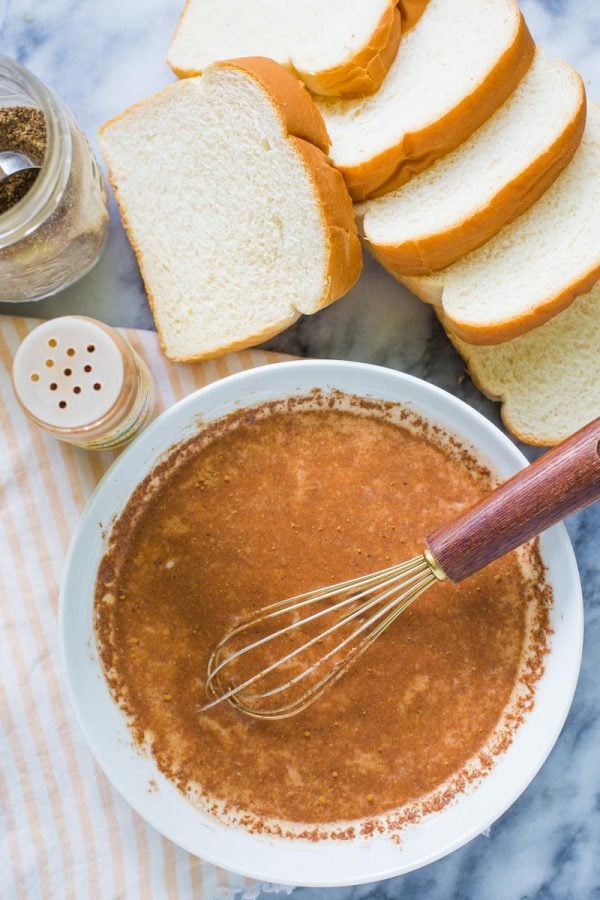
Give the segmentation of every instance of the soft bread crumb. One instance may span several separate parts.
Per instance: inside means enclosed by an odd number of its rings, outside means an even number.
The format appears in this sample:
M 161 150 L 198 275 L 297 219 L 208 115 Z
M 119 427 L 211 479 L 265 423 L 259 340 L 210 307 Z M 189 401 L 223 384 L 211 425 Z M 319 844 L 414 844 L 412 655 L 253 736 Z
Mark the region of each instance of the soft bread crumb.
M 570 163 L 554 184 L 530 210 L 504 228 L 492 240 L 445 269 L 430 276 L 402 278 L 408 287 L 425 300 L 442 304 L 445 317 L 453 333 L 472 343 L 487 344 L 499 343 L 538 327 L 591 287 L 600 273 L 600 106 L 591 103 L 586 128 L 581 145 Z
M 291 325 L 301 313 L 312 313 L 350 288 L 360 272 L 360 248 L 354 225 L 350 200 L 341 178 L 328 164 L 323 152 L 306 141 L 288 137 L 279 104 L 251 72 L 252 61 L 212 66 L 204 76 L 175 83 L 103 127 L 100 140 L 123 216 L 143 274 L 158 329 L 168 357 L 182 360 L 215 356 L 232 349 L 251 345 Z M 277 93 L 289 99 L 287 115 L 297 115 L 298 108 L 316 111 L 295 79 L 271 61 L 257 61 L 269 77 L 277 78 Z M 307 123 L 306 133 L 320 124 L 316 121 Z
M 541 51 L 537 51 L 534 63 L 510 98 L 470 139 L 398 190 L 359 205 L 355 211 L 361 217 L 364 235 L 375 256 L 394 274 L 423 274 L 446 266 L 490 238 L 536 200 L 569 162 L 581 138 L 585 121 L 585 91 L 580 77 L 569 65 L 546 59 Z
M 335 96 L 376 90 L 395 56 L 401 32 L 400 12 L 394 0 L 299 0 L 290 3 L 279 0 L 188 0 L 169 49 L 168 62 L 177 74 L 186 77 L 199 74 L 217 60 L 249 56 L 269 57 L 297 73 L 313 91 Z M 427 0 L 412 0 L 405 14 L 412 25 Z
M 487 347 L 478 347 L 465 343 L 452 334 L 445 319 L 440 316 L 454 345 L 464 358 L 474 382 L 486 395 L 503 402 L 503 419 L 513 434 L 527 443 L 544 446 L 557 444 L 600 414 L 600 283 L 587 294 L 580 297 L 567 309 L 539 328 L 505 343 Z
M 331 158 L 343 171 L 356 201 L 390 190 L 456 147 L 479 127 L 510 95 L 533 59 L 534 46 L 515 0 L 430 0 L 418 22 L 403 38 L 400 49 L 379 91 L 374 95 L 351 99 L 316 98 L 332 141 Z

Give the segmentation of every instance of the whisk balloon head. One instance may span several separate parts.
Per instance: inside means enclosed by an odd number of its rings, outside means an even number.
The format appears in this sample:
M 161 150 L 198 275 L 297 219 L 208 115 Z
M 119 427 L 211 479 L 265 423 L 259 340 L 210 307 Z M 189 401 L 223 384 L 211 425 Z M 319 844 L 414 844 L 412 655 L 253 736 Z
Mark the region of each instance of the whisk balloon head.
M 328 687 L 332 686 L 405 609 L 436 581 L 446 577 L 426 550 L 423 555 L 372 574 L 308 592 L 265 607 L 254 615 L 239 622 L 217 645 L 209 660 L 206 687 L 208 701 L 199 712 L 205 711 L 227 700 L 243 714 L 262 719 L 281 719 L 295 715 L 310 706 Z

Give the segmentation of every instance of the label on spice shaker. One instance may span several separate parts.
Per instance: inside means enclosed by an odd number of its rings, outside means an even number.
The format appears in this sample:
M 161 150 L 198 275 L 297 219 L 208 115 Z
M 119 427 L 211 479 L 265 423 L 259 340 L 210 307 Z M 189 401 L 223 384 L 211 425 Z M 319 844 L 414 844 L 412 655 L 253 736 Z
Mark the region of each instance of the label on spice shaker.
M 69 442 L 88 449 L 99 450 L 113 449 L 124 446 L 147 424 L 152 414 L 154 403 L 154 384 L 150 373 L 145 363 L 132 349 L 134 356 L 139 379 L 137 395 L 129 415 L 111 431 L 101 437 L 84 441 L 78 440 L 72 440 Z
M 144 362 L 118 333 L 99 322 L 85 317 L 67 316 L 44 323 L 27 336 L 17 351 L 13 364 L 13 382 L 20 405 L 31 420 L 60 439 L 84 448 L 99 450 L 119 447 L 128 442 L 147 422 L 152 412 L 154 393 L 152 377 Z

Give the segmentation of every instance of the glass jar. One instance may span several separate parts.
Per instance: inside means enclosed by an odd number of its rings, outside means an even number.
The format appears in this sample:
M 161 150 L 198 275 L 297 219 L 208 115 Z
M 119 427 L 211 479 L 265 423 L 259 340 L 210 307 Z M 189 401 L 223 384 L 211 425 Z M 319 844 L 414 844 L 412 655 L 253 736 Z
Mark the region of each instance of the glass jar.
M 6 56 L 0 55 L 0 107 L 33 107 L 42 110 L 46 126 L 46 149 L 40 172 L 27 193 L 13 206 L 0 215 L 0 301 L 15 301 L 37 300 L 51 295 L 75 282 L 93 267 L 104 249 L 108 227 L 107 190 L 102 174 L 87 140 L 67 108 L 55 94 L 29 71 Z

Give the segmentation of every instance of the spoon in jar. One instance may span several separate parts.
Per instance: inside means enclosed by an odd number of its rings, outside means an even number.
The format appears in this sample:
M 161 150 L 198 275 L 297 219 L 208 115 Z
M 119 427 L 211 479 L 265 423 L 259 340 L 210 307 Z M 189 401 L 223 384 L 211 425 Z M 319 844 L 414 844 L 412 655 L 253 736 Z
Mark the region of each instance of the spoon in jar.
M 0 184 L 16 173 L 33 169 L 41 168 L 26 155 L 20 152 L 12 151 L 0 151 Z

